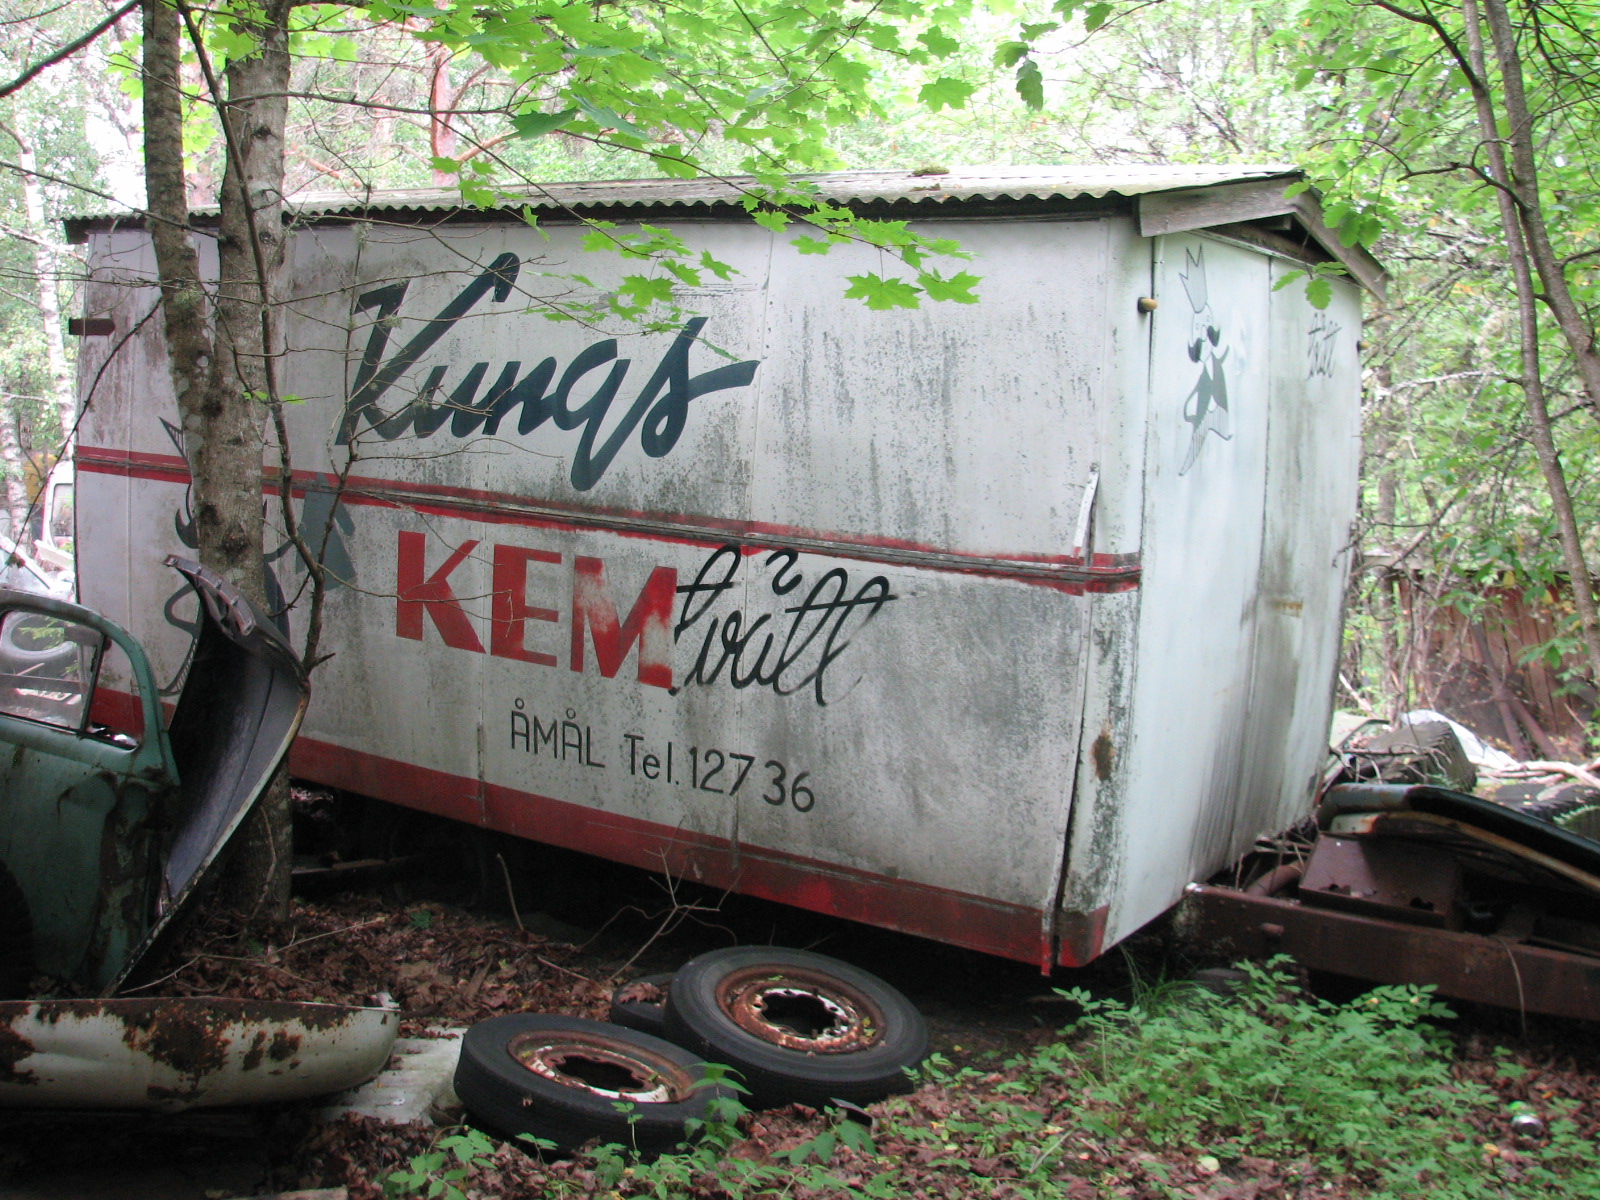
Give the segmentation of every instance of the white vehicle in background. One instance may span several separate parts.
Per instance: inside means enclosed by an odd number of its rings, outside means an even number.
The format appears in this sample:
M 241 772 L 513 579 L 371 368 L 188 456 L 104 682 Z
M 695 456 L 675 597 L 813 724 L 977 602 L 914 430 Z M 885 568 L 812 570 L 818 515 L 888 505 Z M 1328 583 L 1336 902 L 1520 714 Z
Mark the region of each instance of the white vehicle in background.
M 69 599 L 74 595 L 76 567 L 75 544 L 75 464 L 71 458 L 62 458 L 51 470 L 46 480 L 40 502 L 42 517 L 40 530 L 33 543 L 33 554 L 38 565 L 51 575 L 56 587 L 64 580 L 64 592 L 50 592 Z
M 66 554 L 67 567 L 63 570 L 54 569 L 19 547 L 11 538 L 0 536 L 0 587 L 65 600 L 73 599 L 75 591 L 75 573 L 71 567 L 73 560 L 69 550 Z

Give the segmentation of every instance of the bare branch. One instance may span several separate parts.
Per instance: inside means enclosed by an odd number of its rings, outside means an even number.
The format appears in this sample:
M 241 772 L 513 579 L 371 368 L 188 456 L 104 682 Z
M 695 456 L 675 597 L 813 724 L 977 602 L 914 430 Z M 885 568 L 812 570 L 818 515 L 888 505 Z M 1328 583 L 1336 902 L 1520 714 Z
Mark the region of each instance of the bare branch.
M 0 87 L 0 99 L 8 96 L 19 90 L 48 68 L 70 57 L 96 40 L 125 16 L 140 6 L 141 0 L 129 0 L 92 29 L 27 69 L 18 77 Z

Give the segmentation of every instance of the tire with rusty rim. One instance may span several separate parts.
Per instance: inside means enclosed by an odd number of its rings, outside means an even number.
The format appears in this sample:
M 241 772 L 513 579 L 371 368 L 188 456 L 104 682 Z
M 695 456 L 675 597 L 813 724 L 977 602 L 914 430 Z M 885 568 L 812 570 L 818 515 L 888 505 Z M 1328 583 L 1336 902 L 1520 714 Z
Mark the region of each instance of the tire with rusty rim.
M 765 947 L 736 947 L 703 954 L 677 971 L 666 1002 L 665 1036 L 710 1060 L 739 1070 L 755 1104 L 768 1106 L 797 1102 L 820 1108 L 837 1099 L 862 1104 L 911 1089 L 907 1071 L 925 1059 L 930 1045 L 924 1017 L 900 992 L 867 971 L 816 953 Z
M 659 1037 L 664 1036 L 665 1006 L 673 975 L 669 973 L 646 975 L 615 988 L 611 998 L 608 1019 L 611 1023 Z
M 679 1046 L 639 1032 L 588 1019 L 544 1014 L 515 1014 L 479 1023 L 465 1033 L 453 1085 L 462 1104 L 479 1122 L 505 1137 L 527 1134 L 550 1141 L 563 1153 L 594 1139 L 626 1147 L 641 1155 L 657 1155 L 685 1141 L 687 1120 L 705 1120 L 712 1099 L 732 1097 L 728 1088 L 705 1084 L 705 1062 Z M 632 1104 L 630 1111 L 619 1110 L 619 1104 Z

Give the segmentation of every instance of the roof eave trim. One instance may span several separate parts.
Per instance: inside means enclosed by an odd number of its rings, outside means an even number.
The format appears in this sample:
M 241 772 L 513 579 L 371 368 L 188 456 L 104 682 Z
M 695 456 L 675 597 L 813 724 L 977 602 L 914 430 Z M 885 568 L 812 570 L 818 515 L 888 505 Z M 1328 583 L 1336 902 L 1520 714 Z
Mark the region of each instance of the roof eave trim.
M 1380 300 L 1387 300 L 1388 275 L 1380 263 L 1361 246 L 1346 246 L 1324 221 L 1318 200 L 1309 189 L 1291 198 L 1285 195 L 1288 186 L 1298 181 L 1297 175 L 1277 178 L 1145 194 L 1138 199 L 1140 235 L 1153 237 L 1287 215 L 1297 218 L 1310 236 L 1360 284 Z

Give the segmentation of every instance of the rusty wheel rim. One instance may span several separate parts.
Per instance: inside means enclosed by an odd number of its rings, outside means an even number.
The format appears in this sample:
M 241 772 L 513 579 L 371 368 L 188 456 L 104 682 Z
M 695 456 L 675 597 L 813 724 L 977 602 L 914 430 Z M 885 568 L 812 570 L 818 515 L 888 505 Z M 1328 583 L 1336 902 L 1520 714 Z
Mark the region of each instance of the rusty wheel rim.
M 690 1097 L 698 1081 L 691 1072 L 680 1065 L 637 1048 L 619 1048 L 606 1038 L 575 1033 L 536 1033 L 518 1035 L 506 1045 L 511 1057 L 528 1071 L 550 1081 L 607 1098 L 634 1103 L 678 1103 Z
M 859 1052 L 876 1044 L 883 1039 L 885 1022 L 881 1011 L 868 995 L 829 974 L 788 966 L 779 971 L 770 966 L 753 967 L 731 973 L 718 984 L 716 1000 L 720 1008 L 739 1028 L 765 1042 L 788 1049 L 813 1054 L 843 1054 Z

